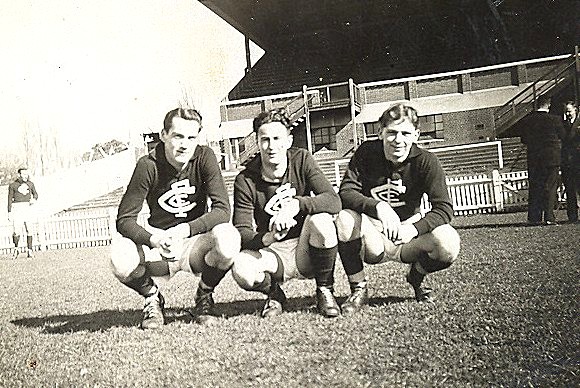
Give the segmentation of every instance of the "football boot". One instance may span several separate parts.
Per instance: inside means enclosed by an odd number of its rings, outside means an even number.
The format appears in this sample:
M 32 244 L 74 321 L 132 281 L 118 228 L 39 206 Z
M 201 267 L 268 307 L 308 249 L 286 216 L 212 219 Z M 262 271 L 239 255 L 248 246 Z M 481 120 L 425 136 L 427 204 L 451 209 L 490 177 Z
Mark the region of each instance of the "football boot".
M 196 305 L 190 312 L 194 319 L 198 324 L 205 325 L 209 325 L 214 323 L 218 321 L 215 312 L 215 303 L 213 297 L 213 292 L 205 293 L 200 293 L 198 289 L 198 293 L 196 294 L 195 301 Z
M 277 283 L 273 283 L 261 313 L 262 318 L 267 318 L 279 315 L 282 313 L 287 299 L 284 292 Z
M 150 296 L 146 297 L 144 306 L 143 311 L 143 316 L 141 324 L 141 328 L 144 330 L 152 330 L 161 328 L 165 324 L 164 315 L 164 298 L 161 293 L 158 291 Z
M 351 294 L 344 302 L 341 307 L 343 314 L 347 315 L 355 312 L 368 302 L 368 293 L 367 282 L 363 281 L 355 284 L 351 284 Z
M 332 288 L 324 286 L 321 286 L 316 288 L 316 296 L 317 308 L 320 314 L 324 316 L 329 318 L 338 317 L 340 314 L 340 309 L 333 294 Z

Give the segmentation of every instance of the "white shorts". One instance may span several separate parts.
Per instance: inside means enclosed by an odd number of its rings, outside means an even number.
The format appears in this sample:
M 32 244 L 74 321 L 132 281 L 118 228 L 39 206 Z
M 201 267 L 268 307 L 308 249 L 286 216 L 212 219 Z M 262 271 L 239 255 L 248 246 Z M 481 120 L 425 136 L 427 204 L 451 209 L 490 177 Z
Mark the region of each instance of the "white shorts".
M 162 256 L 158 248 L 151 248 L 145 245 L 138 245 L 128 238 L 123 237 L 120 233 L 115 232 L 112 240 L 111 249 L 111 263 L 113 272 L 123 277 L 129 274 L 140 264 L 166 261 L 169 268 L 169 278 L 173 277 L 177 272 L 182 271 L 188 272 L 198 276 L 201 272 L 201 267 L 195 272 L 190 265 L 190 257 L 195 247 L 196 243 L 203 235 L 197 235 L 183 239 L 174 251 L 175 255 L 175 259 L 167 259 Z M 159 230 L 149 225 L 145 225 L 145 229 L 152 233 Z
M 278 261 L 279 265 L 283 265 L 283 280 L 312 278 L 314 273 L 308 253 L 308 246 L 304 247 L 299 242 L 299 238 L 293 238 L 283 241 L 275 242 L 268 246 L 259 250 L 260 255 L 265 259 L 269 256 L 273 254 Z M 302 268 L 301 272 L 298 268 Z
M 33 206 L 28 202 L 12 202 L 11 213 L 10 215 L 12 224 L 16 230 L 22 229 L 25 223 L 29 223 L 32 219 L 33 212 Z
M 372 264 L 381 264 L 390 261 L 401 262 L 401 251 L 404 244 L 395 244 L 383 234 L 383 225 L 380 220 L 375 219 L 364 214 L 361 216 L 367 218 L 377 231 L 381 233 L 382 240 L 384 248 L 384 253 L 381 260 Z M 402 220 L 402 224 L 411 224 L 421 219 L 421 214 L 416 214 L 403 222 Z

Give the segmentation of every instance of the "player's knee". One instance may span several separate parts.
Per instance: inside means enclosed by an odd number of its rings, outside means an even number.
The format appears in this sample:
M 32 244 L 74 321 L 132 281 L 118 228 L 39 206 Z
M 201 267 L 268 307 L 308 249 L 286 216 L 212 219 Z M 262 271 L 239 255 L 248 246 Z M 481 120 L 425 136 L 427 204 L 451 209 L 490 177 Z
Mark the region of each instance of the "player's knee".
M 215 243 L 215 250 L 225 258 L 232 260 L 234 256 L 240 252 L 241 240 L 238 230 L 230 223 L 223 223 L 215 226 L 212 231 Z
M 145 267 L 138 264 L 134 265 L 119 265 L 118 261 L 115 265 L 114 260 L 111 260 L 111 265 L 112 271 L 115 277 L 122 283 L 128 283 L 135 279 L 142 277 L 146 271 Z
M 344 242 L 350 241 L 356 238 L 355 231 L 360 228 L 361 220 L 361 216 L 357 213 L 352 210 L 348 209 L 344 209 L 340 211 L 335 220 L 335 223 L 337 232 L 338 240 Z
M 231 269 L 232 276 L 238 285 L 242 288 L 246 290 L 252 290 L 255 285 L 260 281 L 260 274 L 255 265 L 254 266 L 255 259 L 254 257 L 244 252 L 241 252 L 235 257 L 233 265 Z
M 333 216 L 328 213 L 320 213 L 309 216 L 310 229 L 309 243 L 314 246 L 322 248 L 328 248 L 336 246 L 338 242 L 336 231 L 336 227 L 334 223 Z
M 436 249 L 434 250 L 439 261 L 450 264 L 456 260 L 460 251 L 460 237 L 456 230 L 450 224 L 446 224 L 438 227 L 433 230 L 432 233 Z

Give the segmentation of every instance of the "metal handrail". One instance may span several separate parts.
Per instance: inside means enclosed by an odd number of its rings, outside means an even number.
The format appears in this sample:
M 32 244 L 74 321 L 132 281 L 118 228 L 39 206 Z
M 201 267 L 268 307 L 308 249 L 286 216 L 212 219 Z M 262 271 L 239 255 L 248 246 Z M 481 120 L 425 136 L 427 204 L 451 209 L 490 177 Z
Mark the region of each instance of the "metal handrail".
M 574 66 L 574 55 L 571 55 L 572 61 L 566 63 L 559 67 L 550 70 L 526 88 L 517 94 L 502 106 L 497 109 L 494 113 L 496 124 L 500 124 L 505 120 L 502 120 L 507 114 L 512 113 L 508 118 L 515 116 L 517 113 L 517 107 L 523 104 L 534 104 L 538 96 L 543 94 L 557 85 L 562 81 L 566 80 L 565 74 Z

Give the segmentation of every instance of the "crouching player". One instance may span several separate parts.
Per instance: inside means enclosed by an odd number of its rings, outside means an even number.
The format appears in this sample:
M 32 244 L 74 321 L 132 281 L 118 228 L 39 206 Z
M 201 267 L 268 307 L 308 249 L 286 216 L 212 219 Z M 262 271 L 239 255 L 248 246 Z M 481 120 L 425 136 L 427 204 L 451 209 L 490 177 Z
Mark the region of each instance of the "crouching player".
M 201 129 L 202 118 L 196 110 L 178 108 L 167 113 L 160 136 L 161 141 L 150 153 L 139 160 L 119 206 L 117 224 L 118 235 L 113 239 L 111 260 L 114 273 L 119 280 L 145 298 L 141 328 L 146 329 L 158 329 L 164 324 L 164 299 L 159 289 L 159 279 L 168 279 L 178 271 L 183 270 L 201 276 L 195 297 L 195 307 L 192 313 L 199 323 L 205 324 L 215 320 L 212 292 L 227 272 L 240 248 L 239 232 L 229 223 L 230 210 L 227 192 L 216 158 L 210 148 L 198 144 L 198 135 Z M 150 216 L 144 228 L 136 222 L 145 200 L 149 206 Z M 211 201 L 211 211 L 208 211 L 208 197 Z
M 444 172 L 435 155 L 416 146 L 419 137 L 418 118 L 416 109 L 402 104 L 396 104 L 384 112 L 379 120 L 381 127 L 378 140 L 367 141 L 358 148 L 350 161 L 339 190 L 344 209 L 336 220 L 339 240 L 339 252 L 352 292 L 342 306 L 343 315 L 354 312 L 368 300 L 367 280 L 362 263 L 377 264 L 393 261 L 411 264 L 407 279 L 413 289 L 417 301 L 431 301 L 431 289 L 422 286 L 426 274 L 447 268 L 459 255 L 460 239 L 455 229 L 449 225 L 453 211 L 446 184 Z M 420 211 L 421 199 L 426 192 L 432 207 L 422 218 Z
M 260 114 L 252 121 L 260 152 L 236 178 L 234 186 L 234 212 L 233 221 L 241 236 L 243 251 L 235 258 L 232 270 L 233 277 L 242 288 L 261 292 L 268 297 L 260 315 L 267 317 L 278 315 L 283 311 L 286 297 L 280 286 L 285 280 L 296 278 L 315 278 L 317 307 L 319 312 L 326 317 L 337 317 L 341 312 L 333 294 L 334 270 L 338 244 L 334 216 L 341 210 L 340 199 L 307 150 L 291 147 L 293 139 L 289 119 L 283 109 L 274 109 Z

